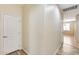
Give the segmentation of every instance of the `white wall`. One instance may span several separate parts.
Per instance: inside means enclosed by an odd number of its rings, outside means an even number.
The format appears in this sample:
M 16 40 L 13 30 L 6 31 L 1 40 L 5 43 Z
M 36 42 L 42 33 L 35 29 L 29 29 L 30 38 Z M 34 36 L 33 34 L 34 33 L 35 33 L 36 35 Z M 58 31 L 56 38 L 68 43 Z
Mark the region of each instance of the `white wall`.
M 23 17 L 24 15 L 23 24 L 23 48 L 24 50 L 29 52 L 31 54 L 54 54 L 58 48 L 59 48 L 62 43 L 63 39 L 62 41 L 61 27 L 62 23 L 61 24 L 62 20 L 59 10 L 56 5 L 27 5 L 25 6 L 24 7 L 24 13 Z
M 79 13 L 76 17 L 77 21 L 76 19 L 76 28 L 75 37 L 77 42 L 79 42 Z
M 61 38 L 62 34 L 61 31 L 62 19 L 58 8 L 56 7 L 58 6 L 53 5 L 49 5 L 45 7 L 45 13 L 44 26 L 44 37 L 42 41 L 42 45 L 41 45 L 43 50 L 42 51 L 41 53 L 44 54 L 54 54 L 56 51 L 60 46 L 62 42 L 62 36 Z

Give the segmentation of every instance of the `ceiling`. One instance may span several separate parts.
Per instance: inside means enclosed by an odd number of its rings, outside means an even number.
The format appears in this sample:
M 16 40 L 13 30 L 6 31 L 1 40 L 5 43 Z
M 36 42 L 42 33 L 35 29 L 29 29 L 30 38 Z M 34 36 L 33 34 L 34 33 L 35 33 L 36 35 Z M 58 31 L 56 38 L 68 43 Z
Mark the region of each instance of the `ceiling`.
M 60 4 L 58 5 L 61 10 L 71 7 L 74 7 L 72 6 L 77 5 L 78 7 L 78 8 L 66 11 L 63 11 L 64 18 L 74 18 L 79 14 L 79 5 L 77 4 Z
M 63 9 L 71 7 L 75 5 L 76 4 L 59 4 L 60 9 Z

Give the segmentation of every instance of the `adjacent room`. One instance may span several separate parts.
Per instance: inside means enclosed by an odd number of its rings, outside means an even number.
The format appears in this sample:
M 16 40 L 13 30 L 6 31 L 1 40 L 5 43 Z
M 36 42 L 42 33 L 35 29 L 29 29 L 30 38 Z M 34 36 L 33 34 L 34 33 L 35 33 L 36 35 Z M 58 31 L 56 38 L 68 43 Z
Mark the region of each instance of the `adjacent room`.
M 78 36 L 78 16 L 79 12 L 78 14 L 79 6 L 78 5 L 70 4 L 64 4 L 66 5 L 61 5 L 61 9 L 63 9 L 63 40 L 64 38 L 62 49 L 61 47 L 58 53 L 60 55 L 75 55 L 79 54 L 79 49 L 78 51 L 79 47 L 79 40 L 78 42 L 79 38 L 77 38 Z

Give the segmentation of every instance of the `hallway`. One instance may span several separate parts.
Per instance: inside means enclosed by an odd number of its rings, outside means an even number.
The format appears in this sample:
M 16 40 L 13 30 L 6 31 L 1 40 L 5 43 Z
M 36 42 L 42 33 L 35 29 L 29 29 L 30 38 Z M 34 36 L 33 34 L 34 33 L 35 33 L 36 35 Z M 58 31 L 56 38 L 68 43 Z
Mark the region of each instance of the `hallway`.
M 76 42 L 74 36 L 69 35 L 71 36 L 68 35 L 64 35 L 64 42 L 63 47 L 61 47 L 57 54 L 58 55 L 79 55 L 79 43 Z

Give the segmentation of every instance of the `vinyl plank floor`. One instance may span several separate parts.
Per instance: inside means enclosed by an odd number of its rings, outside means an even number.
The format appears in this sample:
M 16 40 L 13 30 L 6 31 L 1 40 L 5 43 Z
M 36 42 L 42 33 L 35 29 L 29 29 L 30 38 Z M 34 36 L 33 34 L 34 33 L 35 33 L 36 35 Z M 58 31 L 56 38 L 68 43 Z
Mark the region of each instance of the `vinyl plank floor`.
M 22 50 L 19 50 L 12 52 L 6 55 L 28 55 Z
M 75 41 L 75 40 L 74 36 L 64 36 L 64 44 L 63 45 L 59 50 L 57 54 L 58 55 L 79 55 L 79 43 Z

